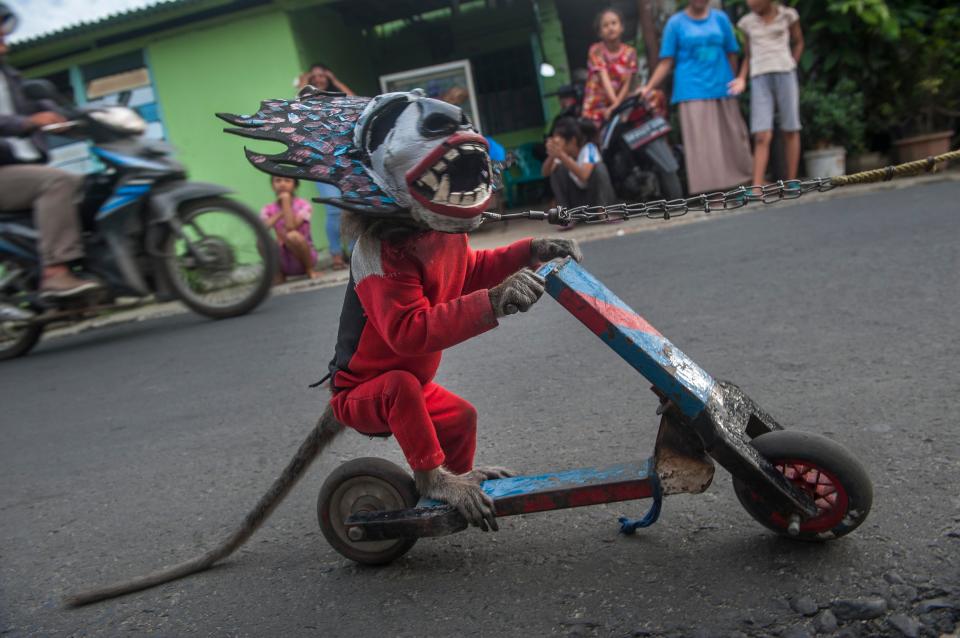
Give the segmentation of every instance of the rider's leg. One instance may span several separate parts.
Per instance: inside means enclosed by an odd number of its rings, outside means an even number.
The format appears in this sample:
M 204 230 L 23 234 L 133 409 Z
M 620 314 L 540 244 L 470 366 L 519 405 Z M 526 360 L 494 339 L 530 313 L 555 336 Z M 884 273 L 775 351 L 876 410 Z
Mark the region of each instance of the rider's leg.
M 77 194 L 82 181 L 81 176 L 51 167 L 39 165 L 0 165 L 0 210 L 33 209 L 34 222 L 40 235 L 39 246 L 43 268 L 41 282 L 41 292 L 54 296 L 68 296 L 96 288 L 100 284 L 74 276 L 68 267 L 69 262 L 83 257 L 80 221 L 76 205 Z

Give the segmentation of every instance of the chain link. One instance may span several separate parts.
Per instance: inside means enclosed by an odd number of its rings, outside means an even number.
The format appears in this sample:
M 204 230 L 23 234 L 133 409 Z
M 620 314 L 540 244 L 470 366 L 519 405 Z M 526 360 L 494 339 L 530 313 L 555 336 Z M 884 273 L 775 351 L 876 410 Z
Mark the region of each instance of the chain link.
M 755 202 L 770 204 L 784 200 L 795 199 L 811 191 L 826 192 L 835 187 L 829 178 L 815 178 L 806 180 L 787 180 L 761 186 L 743 186 L 724 192 L 713 192 L 682 199 L 662 200 L 640 203 L 622 203 L 605 206 L 581 206 L 570 208 L 559 207 L 550 211 L 547 215 L 551 222 L 560 224 L 579 223 L 589 224 L 642 217 L 667 220 L 684 215 L 692 210 L 707 213 L 737 209 Z
M 545 219 L 551 223 L 565 226 L 572 223 L 593 224 L 641 217 L 666 220 L 684 215 L 692 211 L 701 211 L 708 214 L 720 211 L 734 210 L 755 202 L 770 204 L 784 200 L 796 199 L 811 191 L 824 192 L 834 189 L 831 178 L 820 177 L 804 180 L 783 180 L 767 185 L 741 186 L 732 190 L 707 193 L 683 199 L 668 200 L 664 199 L 640 203 L 621 203 L 604 206 L 600 205 L 587 205 L 570 208 L 558 207 L 545 211 L 531 211 L 504 214 L 484 213 L 484 217 L 492 221 L 503 221 L 516 218 Z

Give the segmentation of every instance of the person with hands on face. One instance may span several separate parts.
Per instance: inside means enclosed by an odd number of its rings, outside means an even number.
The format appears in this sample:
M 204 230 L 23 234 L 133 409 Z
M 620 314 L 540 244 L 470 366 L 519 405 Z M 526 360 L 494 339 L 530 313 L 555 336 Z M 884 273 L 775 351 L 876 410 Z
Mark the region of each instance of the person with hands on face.
M 326 209 L 326 222 L 324 227 L 327 237 L 333 270 L 343 270 L 348 267 L 344 255 L 344 250 L 341 232 L 341 209 L 327 202 L 323 202 Z M 316 62 L 304 73 L 300 77 L 297 89 L 302 90 L 305 86 L 310 85 L 322 91 L 335 91 L 343 93 L 348 96 L 355 96 L 354 92 L 334 74 L 332 70 L 322 63 Z M 330 200 L 340 198 L 340 192 L 337 187 L 325 182 L 316 182 L 316 187 L 320 198 Z
M 616 198 L 609 175 L 598 148 L 592 140 L 595 130 L 593 124 L 584 120 L 578 121 L 573 118 L 563 118 L 556 123 L 553 134 L 546 142 L 547 157 L 542 167 L 542 175 L 550 179 L 551 189 L 558 205 L 568 208 L 583 205 L 605 205 L 613 203 Z M 572 228 L 572 224 L 561 228 L 566 231 Z
M 313 243 L 310 225 L 312 211 L 311 206 L 306 200 L 295 196 L 298 180 L 286 177 L 271 176 L 271 185 L 276 195 L 276 200 L 264 206 L 261 212 L 261 218 L 268 228 L 274 228 L 279 248 L 280 266 L 278 281 L 284 281 L 287 276 L 306 274 L 309 278 L 314 279 L 321 275 L 314 270 L 318 253 Z
M 595 19 L 594 28 L 600 41 L 592 44 L 588 52 L 588 69 L 589 73 L 585 89 L 582 113 L 582 117 L 592 120 L 599 128 L 623 101 L 630 91 L 632 81 L 637 72 L 638 66 L 636 49 L 621 42 L 624 28 L 622 15 L 616 9 L 608 8 L 599 13 Z
M 80 222 L 76 201 L 83 176 L 45 165 L 48 159 L 47 148 L 42 128 L 66 122 L 66 118 L 55 110 L 54 104 L 29 100 L 23 92 L 21 76 L 6 63 L 7 46 L 5 38 L 16 26 L 16 16 L 9 7 L 0 2 L 0 211 L 32 210 L 34 222 L 39 232 L 39 246 L 42 262 L 39 294 L 45 298 L 66 298 L 89 292 L 103 286 L 93 278 L 80 278 L 71 266 L 84 256 Z

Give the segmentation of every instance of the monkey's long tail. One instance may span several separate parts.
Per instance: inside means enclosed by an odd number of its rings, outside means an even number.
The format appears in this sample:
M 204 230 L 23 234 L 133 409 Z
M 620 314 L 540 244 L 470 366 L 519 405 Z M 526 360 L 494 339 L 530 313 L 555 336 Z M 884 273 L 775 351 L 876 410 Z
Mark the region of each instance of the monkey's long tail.
M 247 541 L 283 500 L 304 474 L 312 462 L 345 427 L 332 416 L 332 409 L 328 406 L 314 428 L 283 471 L 236 530 L 219 545 L 198 557 L 129 581 L 83 592 L 65 598 L 67 606 L 77 607 L 149 588 L 205 570 L 227 557 Z

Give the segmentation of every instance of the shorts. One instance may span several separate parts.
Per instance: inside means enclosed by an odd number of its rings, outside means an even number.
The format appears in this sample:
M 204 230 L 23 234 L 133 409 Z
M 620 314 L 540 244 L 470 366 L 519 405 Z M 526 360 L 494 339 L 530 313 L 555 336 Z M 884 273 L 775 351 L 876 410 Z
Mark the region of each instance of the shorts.
M 796 70 L 785 72 L 776 72 L 761 74 L 751 78 L 750 111 L 750 125 L 751 133 L 773 130 L 775 110 L 777 114 L 778 129 L 787 132 L 793 132 L 801 130 L 799 110 L 799 91 Z

